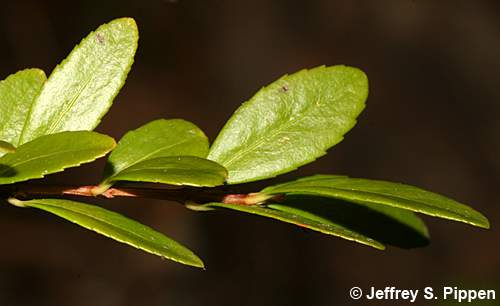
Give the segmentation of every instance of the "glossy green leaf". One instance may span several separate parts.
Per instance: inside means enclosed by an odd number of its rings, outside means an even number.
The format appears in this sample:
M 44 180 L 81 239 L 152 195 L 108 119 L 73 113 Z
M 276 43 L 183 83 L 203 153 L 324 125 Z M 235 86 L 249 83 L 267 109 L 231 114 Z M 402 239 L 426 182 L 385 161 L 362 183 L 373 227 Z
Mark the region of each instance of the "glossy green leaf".
M 11 144 L 7 142 L 3 141 L 0 140 L 0 154 L 3 153 L 11 153 L 15 152 L 16 148 Z
M 23 130 L 20 143 L 25 143 L 40 136 L 64 131 L 87 130 L 93 130 L 99 123 L 101 118 L 108 110 L 113 100 L 123 85 L 133 62 L 138 40 L 138 31 L 134 20 L 130 18 L 121 18 L 101 26 L 82 41 L 58 67 L 53 71 L 33 105 Z
M 115 144 L 114 140 L 108 136 L 93 132 L 85 131 L 76 131 L 72 132 L 64 132 L 43 136 L 22 145 L 18 147 L 15 153 L 7 154 L 0 158 L 0 185 L 5 184 L 9 184 L 37 178 L 41 178 L 46 175 L 64 170 L 65 168 L 78 166 L 83 163 L 89 162 L 103 156 L 114 148 Z
M 104 173 L 105 179 L 104 184 L 108 184 L 109 182 L 116 181 L 115 176 L 128 168 L 150 159 L 173 156 L 188 156 L 205 157 L 208 152 L 208 140 L 204 133 L 195 125 L 184 120 L 178 119 L 164 120 L 166 119 L 159 119 L 151 122 L 125 134 L 119 142 L 116 148 L 109 157 Z
M 304 179 L 265 188 L 262 192 L 269 194 L 303 194 L 330 197 L 356 203 L 369 204 L 376 204 L 389 206 L 408 210 L 433 216 L 466 223 L 483 228 L 489 228 L 489 222 L 482 214 L 471 208 L 446 197 L 412 186 L 396 183 L 382 181 L 335 176 L 331 177 L 323 175 L 318 177 L 312 177 Z
M 355 125 L 357 117 L 363 109 L 368 92 L 368 82 L 365 74 L 358 69 L 344 66 L 322 67 L 305 70 L 283 77 L 262 89 L 253 97 L 239 108 L 225 125 L 211 148 L 208 158 L 224 166 L 229 171 L 228 183 L 233 184 L 269 178 L 290 171 L 310 162 L 325 154 L 326 150 L 343 140 L 343 135 Z
M 203 262 L 191 251 L 177 242 L 154 230 L 142 224 L 114 212 L 109 211 L 100 207 L 67 200 L 53 199 L 39 199 L 27 201 L 21 201 L 14 199 L 8 200 L 16 206 L 37 208 L 51 213 L 105 236 L 155 255 L 175 261 L 184 264 L 203 268 Z
M 426 246 L 429 242 L 429 233 L 423 221 L 410 211 L 392 207 L 374 204 L 355 204 L 340 200 L 314 196 L 290 195 L 283 201 L 276 204 L 269 204 L 268 207 L 276 210 L 283 211 L 299 215 L 323 223 L 332 223 L 341 225 L 351 230 L 371 238 L 382 243 L 403 248 L 410 248 Z
M 232 204 L 214 203 L 201 205 L 207 208 L 224 208 L 262 216 L 293 224 L 316 231 L 330 235 L 336 236 L 370 246 L 379 249 L 385 249 L 384 245 L 373 239 L 364 235 L 351 230 L 341 225 L 326 219 L 321 219 L 318 217 L 306 212 L 297 210 L 278 210 L 257 206 L 249 206 Z
M 212 161 L 197 157 L 191 156 L 172 156 L 168 157 L 162 157 L 145 160 L 127 168 L 112 177 L 111 181 L 126 181 L 149 182 L 176 185 L 203 186 L 211 187 L 223 184 L 227 175 L 227 171 L 223 167 Z
M 4 80 L 0 82 L 0 139 L 10 143 L 16 147 L 19 143 L 19 139 L 23 128 L 27 120 L 29 112 L 34 101 L 39 94 L 42 87 L 46 79 L 45 73 L 39 69 L 26 69 L 11 75 Z

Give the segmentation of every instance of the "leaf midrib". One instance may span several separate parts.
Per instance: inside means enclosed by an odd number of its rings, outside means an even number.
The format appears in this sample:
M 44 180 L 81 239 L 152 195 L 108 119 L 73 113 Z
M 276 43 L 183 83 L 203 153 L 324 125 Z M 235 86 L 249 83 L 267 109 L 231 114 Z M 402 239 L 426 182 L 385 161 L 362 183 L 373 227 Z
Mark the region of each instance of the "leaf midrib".
M 84 84 L 78 91 L 71 101 L 59 115 L 57 119 L 52 121 L 50 126 L 43 135 L 52 134 L 56 129 L 59 124 L 66 114 L 69 112 L 83 92 L 87 87 L 95 74 L 100 69 L 104 62 L 103 58 L 98 58 L 99 65 L 95 65 L 91 68 L 91 72 L 87 78 Z M 27 127 L 31 119 L 32 114 L 35 106 L 42 93 L 44 88 L 50 79 L 50 75 L 49 78 L 45 81 L 43 86 L 31 105 L 27 117 L 27 119 L 24 123 L 23 128 L 21 134 L 19 138 L 19 143 L 23 143 Z M 57 66 L 52 73 L 52 74 L 56 72 L 60 69 L 63 69 L 69 60 L 69 56 L 64 62 Z M 114 53 L 117 48 L 115 45 L 110 52 L 112 58 L 114 57 Z M 70 54 L 70 56 L 79 48 L 81 47 L 81 43 L 75 47 Z
M 60 122 L 64 117 L 72 108 L 80 97 L 84 90 L 87 88 L 97 71 L 101 70 L 101 69 L 106 61 L 99 57 L 97 60 L 100 63 L 97 65 L 92 65 L 92 69 L 83 86 L 80 87 L 80 88 L 63 112 L 60 113 L 57 119 L 51 125 L 47 130 L 46 134 L 51 134 L 56 129 Z M 120 48 L 112 46 L 108 53 L 106 58 L 115 59 L 115 51 Z M 119 60 L 114 63 L 120 63 Z M 93 32 L 97 34 L 95 35 L 100 34 L 97 32 Z
M 406 201 L 413 202 L 425 207 L 432 209 L 434 211 L 441 209 L 453 215 L 463 217 L 471 217 L 470 215 L 460 214 L 456 212 L 451 210 L 447 207 L 440 207 L 432 206 L 424 202 L 421 202 L 417 200 L 409 199 L 398 196 L 381 193 L 372 192 L 359 190 L 355 189 L 347 189 L 335 187 L 307 187 L 303 189 L 307 192 L 312 193 L 317 195 L 321 193 L 309 189 L 324 189 L 330 191 L 338 191 L 342 192 L 348 191 L 355 192 L 368 195 L 374 195 L 379 196 L 386 197 L 395 201 L 401 200 Z M 397 206 L 392 203 L 383 203 L 386 205 L 395 207 L 399 208 L 408 209 L 408 206 L 404 206 L 400 205 Z M 344 195 L 335 195 L 345 200 L 352 200 L 352 198 L 349 198 Z M 420 210 L 416 210 L 417 212 L 429 214 L 427 211 L 424 211 Z M 380 204 L 380 202 L 376 202 L 370 201 L 371 203 Z M 356 199 L 362 201 L 369 201 L 365 199 Z M 294 192 L 302 192 L 300 191 L 291 191 Z M 472 218 L 477 219 L 473 217 Z
M 54 132 L 64 116 L 72 109 L 76 102 L 79 98 L 84 90 L 86 89 L 90 82 L 93 78 L 96 69 L 92 69 L 92 74 L 89 75 L 86 80 L 84 84 L 80 88 L 69 103 L 64 103 L 67 105 L 66 106 L 63 111 L 58 113 L 57 119 L 53 120 L 51 124 L 48 129 L 47 129 L 45 134 L 50 134 Z
M 195 169 L 191 169 L 172 167 L 163 167 L 159 166 L 157 167 L 146 167 L 138 169 L 128 169 L 132 167 L 130 167 L 121 171 L 120 174 L 123 174 L 126 170 L 128 174 L 129 173 L 137 172 L 147 170 L 175 170 L 188 171 L 192 171 L 198 173 L 210 173 L 210 172 L 206 170 Z
M 319 97 L 316 102 L 312 104 L 307 105 L 303 112 L 299 113 L 299 115 L 281 125 L 271 133 L 269 137 L 267 137 L 268 133 L 261 133 L 257 138 L 258 140 L 251 145 L 242 150 L 235 154 L 227 161 L 222 163 L 228 168 L 234 162 L 238 160 L 240 157 L 245 155 L 251 152 L 262 144 L 269 140 L 273 139 L 291 125 L 300 123 L 303 120 L 309 116 L 306 114 L 312 106 L 316 105 L 321 99 Z
M 44 204 L 36 204 L 40 206 L 42 206 L 41 205 L 50 207 L 64 211 L 70 212 L 82 216 L 93 219 L 101 223 L 108 225 L 112 227 L 128 233 L 140 239 L 147 240 L 148 240 L 148 237 L 139 234 L 139 233 L 131 231 L 123 227 L 121 227 L 112 223 L 102 218 L 100 218 L 94 215 L 87 214 L 83 212 L 78 210 L 74 210 L 64 207 L 52 204 L 42 203 Z
M 259 215 L 263 217 L 272 218 L 287 223 L 296 225 L 299 223 L 303 223 L 298 220 L 293 219 L 301 219 L 305 220 L 309 223 L 308 228 L 312 230 L 333 236 L 340 237 L 347 240 L 356 242 L 379 249 L 383 249 L 384 245 L 372 238 L 350 230 L 340 225 L 327 224 L 319 222 L 315 220 L 292 213 L 287 212 L 270 208 L 265 208 L 268 215 L 237 209 L 235 210 Z M 221 207 L 225 208 L 229 204 L 216 205 L 219 203 L 210 203 L 209 206 Z
M 184 140 L 181 141 L 174 144 L 168 145 L 157 149 L 153 151 L 134 161 L 125 167 L 115 173 L 107 178 L 106 181 L 109 181 L 114 177 L 120 173 L 141 162 L 147 159 L 153 155 L 161 151 L 173 148 L 173 147 L 181 145 L 190 141 L 189 137 L 188 139 Z M 168 155 L 171 156 L 175 156 L 173 155 Z M 164 156 L 167 157 L 169 156 Z
M 79 211 L 72 210 L 67 208 L 56 205 L 44 203 L 37 203 L 36 206 L 46 206 L 68 212 L 84 217 L 93 219 L 97 221 L 113 228 L 129 234 L 137 239 L 146 241 L 151 244 L 155 243 L 154 241 L 150 240 L 145 236 L 143 236 L 135 232 L 130 231 L 125 228 L 115 225 L 93 215 L 88 215 Z M 130 244 L 135 247 L 161 256 L 178 262 L 196 264 L 195 260 L 192 259 L 185 256 L 178 254 L 174 250 L 176 249 L 168 246 L 161 246 L 162 249 L 167 250 L 171 252 L 176 253 L 175 256 L 181 257 L 182 259 L 177 258 L 172 255 L 166 255 L 161 252 L 157 251 L 129 243 L 131 241 L 127 241 L 120 237 L 113 236 L 109 234 L 104 231 L 97 231 L 96 229 L 89 226 L 90 229 L 98 233 L 111 238 L 118 241 L 126 244 Z M 168 241 L 168 243 L 175 243 L 173 240 L 172 241 Z M 192 257 L 189 255 L 186 256 L 189 257 Z M 74 223 L 76 222 L 69 220 Z M 160 237 L 163 239 L 165 237 Z
M 75 149 L 56 152 L 50 154 L 38 155 L 32 158 L 24 160 L 21 161 L 13 164 L 5 164 L 8 166 L 13 168 L 20 165 L 31 162 L 35 160 L 53 156 L 56 155 L 69 153 L 76 152 L 91 152 L 97 150 L 96 148 L 92 149 L 88 148 L 90 149 L 79 150 L 75 150 Z M 8 172 L 10 170 L 8 169 L 7 169 L 3 171 L 0 171 L 0 175 L 2 175 Z M 99 155 L 94 158 L 98 158 L 104 154 L 99 154 Z M 88 160 L 87 158 L 86 160 L 82 160 L 81 162 Z M 66 167 L 67 166 L 62 166 L 62 168 Z

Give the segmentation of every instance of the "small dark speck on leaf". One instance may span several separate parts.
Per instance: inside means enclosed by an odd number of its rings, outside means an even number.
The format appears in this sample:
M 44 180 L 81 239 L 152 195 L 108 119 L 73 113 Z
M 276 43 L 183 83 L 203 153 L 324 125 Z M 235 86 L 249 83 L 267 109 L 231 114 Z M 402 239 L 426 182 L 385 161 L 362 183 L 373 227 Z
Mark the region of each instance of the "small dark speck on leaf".
M 96 34 L 96 38 L 98 42 L 98 43 L 103 44 L 105 40 L 103 35 L 99 33 Z
M 283 85 L 281 88 L 282 93 L 283 92 L 287 92 L 289 89 L 287 85 Z

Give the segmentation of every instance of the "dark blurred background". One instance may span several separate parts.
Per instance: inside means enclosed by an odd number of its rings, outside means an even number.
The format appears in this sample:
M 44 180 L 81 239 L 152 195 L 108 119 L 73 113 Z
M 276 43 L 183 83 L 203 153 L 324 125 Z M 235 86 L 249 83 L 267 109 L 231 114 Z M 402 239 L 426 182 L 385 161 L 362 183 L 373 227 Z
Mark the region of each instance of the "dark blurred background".
M 448 221 L 426 218 L 433 241 L 428 247 L 411 250 L 390 248 L 384 252 L 255 216 L 229 212 L 194 213 L 175 203 L 146 200 L 115 200 L 105 205 L 148 224 L 187 245 L 205 260 L 207 270 L 203 271 L 159 259 L 77 227 L 43 212 L 4 205 L 0 206 L 0 305 L 92 305 L 96 306 L 141 305 L 356 305 L 348 296 L 349 287 L 390 286 L 418 289 L 428 286 L 460 286 L 464 288 L 494 288 L 500 293 L 499 221 L 500 213 L 498 202 L 500 159 L 499 135 L 500 1 L 327 1 L 153 1 L 21 1 L 2 1 L 0 9 L 0 79 L 22 68 L 39 67 L 49 73 L 83 37 L 101 24 L 122 16 L 135 17 L 141 36 L 135 63 L 126 84 L 98 130 L 118 138 L 126 132 L 156 118 L 184 118 L 198 124 L 212 140 L 235 109 L 261 87 L 286 73 L 323 64 L 344 64 L 359 67 L 367 73 L 371 86 L 367 107 L 356 126 L 339 145 L 318 161 L 286 176 L 290 178 L 321 172 L 406 182 L 444 194 L 473 206 L 490 218 L 492 229 L 488 231 Z M 100 162 L 50 177 L 53 182 L 97 183 L 104 163 Z M 428 305 L 421 297 L 415 305 Z M 482 305 L 498 305 L 498 301 Z

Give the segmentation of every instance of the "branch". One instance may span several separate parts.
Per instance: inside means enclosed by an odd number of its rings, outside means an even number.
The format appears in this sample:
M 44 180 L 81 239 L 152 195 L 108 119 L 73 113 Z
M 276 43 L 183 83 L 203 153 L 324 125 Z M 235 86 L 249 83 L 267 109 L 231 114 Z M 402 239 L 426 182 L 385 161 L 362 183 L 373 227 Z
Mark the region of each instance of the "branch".
M 66 196 L 89 197 L 112 199 L 118 197 L 147 198 L 173 201 L 185 204 L 186 202 L 203 204 L 204 203 L 216 202 L 228 204 L 251 205 L 261 204 L 270 199 L 281 200 L 282 196 L 272 196 L 260 193 L 234 193 L 225 186 L 210 188 L 164 185 L 157 187 L 136 186 L 132 187 L 112 187 L 97 196 L 92 192 L 99 186 L 93 185 L 78 186 L 72 185 L 46 185 L 24 184 L 6 186 L 0 190 L 0 197 L 8 198 L 11 197 L 22 199 L 44 198 L 48 197 L 63 198 Z

